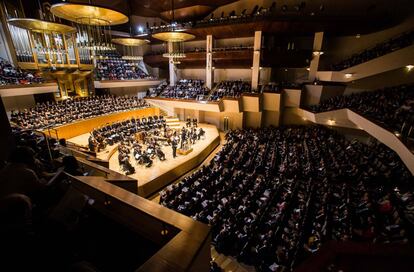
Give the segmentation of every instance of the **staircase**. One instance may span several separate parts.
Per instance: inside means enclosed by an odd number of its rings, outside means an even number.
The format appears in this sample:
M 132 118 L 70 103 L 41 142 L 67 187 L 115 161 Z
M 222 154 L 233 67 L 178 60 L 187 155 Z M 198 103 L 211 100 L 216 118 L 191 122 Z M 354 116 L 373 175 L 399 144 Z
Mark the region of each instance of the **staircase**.
M 161 101 L 156 100 L 152 100 L 149 98 L 145 98 L 146 102 L 150 104 L 152 106 L 160 109 L 160 114 L 164 116 L 174 115 L 174 108 L 172 107 L 167 106 Z
M 214 93 L 217 89 L 218 85 L 219 87 L 220 82 L 218 83 L 213 83 L 214 86 L 213 87 L 210 91 L 208 95 L 207 96 L 206 101 L 210 101 L 211 98 Z
M 211 254 L 212 260 L 218 264 L 221 269 L 225 272 L 253 272 L 255 271 L 254 267 L 245 265 L 238 262 L 235 258 L 221 254 L 216 251 L 214 247 L 211 247 Z
M 169 117 L 165 117 L 166 123 L 171 129 L 177 129 L 181 128 L 181 125 L 179 119 L 175 117 L 167 116 Z

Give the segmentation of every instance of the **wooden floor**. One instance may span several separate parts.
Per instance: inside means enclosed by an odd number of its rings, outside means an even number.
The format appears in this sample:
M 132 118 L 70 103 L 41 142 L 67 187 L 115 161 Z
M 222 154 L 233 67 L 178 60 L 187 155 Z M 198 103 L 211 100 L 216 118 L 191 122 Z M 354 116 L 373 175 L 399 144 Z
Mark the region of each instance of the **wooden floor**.
M 134 165 L 135 161 L 131 152 L 131 162 L 135 167 L 136 173 L 129 176 L 138 180 L 138 190 L 142 196 L 147 197 L 157 191 L 156 188 L 160 189 L 168 183 L 173 181 L 195 167 L 206 158 L 217 145 L 219 141 L 219 132 L 215 126 L 206 124 L 198 124 L 206 133 L 206 137 L 196 142 L 193 146 L 193 151 L 186 155 L 178 155 L 173 159 L 171 146 L 165 146 L 162 149 L 166 156 L 166 161 L 160 161 L 157 157 L 153 161 L 153 165 L 148 168 L 143 165 L 138 164 Z M 109 167 L 110 169 L 123 174 L 123 173 L 118 162 L 118 151 L 112 152 L 116 145 L 109 147 L 105 150 L 97 154 L 97 158 L 105 160 L 109 160 Z M 88 142 L 89 133 L 87 133 L 67 140 L 80 145 L 87 146 Z M 162 176 L 162 184 L 160 179 Z M 181 123 L 182 126 L 186 124 Z M 155 185 L 153 187 L 151 183 Z

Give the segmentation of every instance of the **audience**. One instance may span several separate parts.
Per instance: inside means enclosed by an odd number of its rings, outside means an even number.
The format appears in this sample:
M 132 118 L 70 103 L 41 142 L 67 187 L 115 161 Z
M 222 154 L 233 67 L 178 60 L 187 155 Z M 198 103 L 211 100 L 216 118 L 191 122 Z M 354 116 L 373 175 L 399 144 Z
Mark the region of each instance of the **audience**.
M 95 197 L 89 196 L 85 190 L 81 191 L 78 187 L 72 186 L 72 181 L 67 175 L 62 174 L 62 170 L 74 175 L 83 175 L 79 168 L 76 160 L 72 157 L 63 157 L 63 168 L 59 162 L 61 158 L 55 147 L 56 141 L 49 140 L 53 158 L 50 158 L 44 135 L 19 128 L 13 128 L 13 137 L 18 147 L 12 153 L 4 169 L 0 169 L 0 238 L 5 252 L 2 259 L 1 268 L 5 271 L 133 271 L 152 256 L 160 247 L 133 231 L 109 216 L 104 215 L 95 208 Z M 142 253 L 139 258 L 134 257 L 130 250 L 131 246 L 140 246 L 138 250 Z M 117 253 L 108 253 L 107 246 L 111 248 L 118 248 Z M 107 233 L 112 233 L 110 237 L 106 237 Z
M 250 82 L 240 80 L 236 80 L 234 81 L 223 81 L 218 84 L 215 88 L 215 89 L 212 93 L 209 98 L 209 100 L 213 101 L 217 101 L 225 97 L 229 97 L 236 98 L 240 97 L 242 93 L 251 93 L 252 91 Z
M 297 127 L 293 128 L 268 128 L 257 130 L 250 129 L 231 131 L 226 136 L 227 142 L 210 163 L 184 179 L 179 183 L 168 187 L 161 193 L 160 204 L 212 226 L 212 241 L 218 252 L 237 257 L 239 261 L 255 266 L 259 271 L 281 271 L 285 268 L 290 269 L 300 262 L 302 257 L 316 252 L 323 243 L 328 240 L 394 243 L 406 243 L 407 239 L 403 211 L 412 210 L 413 202 L 412 192 L 396 193 L 394 188 L 411 188 L 412 177 L 396 154 L 377 142 L 367 145 L 354 141 L 350 141 L 330 130 L 322 127 Z M 397 205 L 406 207 L 397 209 Z
M 213 52 L 233 51 L 248 50 L 253 50 L 253 46 L 245 45 L 241 45 L 230 46 L 213 48 Z M 204 48 L 197 47 L 186 50 L 184 51 L 187 53 L 193 53 L 206 52 L 206 49 Z M 145 55 L 161 55 L 165 52 L 161 51 L 155 51 L 152 51 Z
M 46 140 L 45 135 L 30 130 L 26 130 L 18 127 L 12 127 L 12 131 L 13 141 L 16 147 L 12 151 L 5 166 L 0 171 L 0 199 L 13 194 L 19 194 L 29 197 L 32 204 L 36 207 L 44 207 L 49 205 L 54 199 L 59 190 L 56 190 L 62 185 L 56 184 L 56 178 L 62 171 L 69 170 L 67 158 L 64 158 L 63 168 L 59 168 L 58 160 L 62 158 L 56 139 Z M 75 164 L 73 158 L 71 164 Z M 72 166 L 71 170 L 75 170 Z
M 140 69 L 138 63 L 120 58 L 112 58 L 110 59 L 97 59 L 96 63 L 96 80 L 132 80 L 148 78 L 153 78 Z
M 176 31 L 176 30 L 193 28 L 210 26 L 223 24 L 242 23 L 246 23 L 248 22 L 262 20 L 268 17 L 274 16 L 276 11 L 276 2 L 274 1 L 269 7 L 265 8 L 266 7 L 256 5 L 252 10 L 248 12 L 245 8 L 240 14 L 236 14 L 236 11 L 233 10 L 226 15 L 223 11 L 220 16 L 215 16 L 213 12 L 210 17 L 200 20 L 196 21 L 184 22 L 178 23 L 176 22 L 166 25 L 162 23 L 160 25 L 156 25 L 156 23 L 151 27 L 147 21 L 147 28 L 141 32 L 149 34 L 166 31 Z M 301 12 L 302 8 L 299 9 L 294 12 Z
M 158 87 L 149 89 L 147 93 L 147 97 L 155 97 L 157 96 L 166 98 L 181 99 L 192 99 L 203 100 L 208 95 L 209 91 L 204 85 L 204 81 L 196 79 L 181 79 L 174 85 L 176 86 L 171 86 L 165 82 L 159 85 Z
M 101 96 L 97 96 L 70 98 L 56 102 L 39 103 L 33 108 L 27 109 L 20 111 L 12 111 L 10 120 L 19 126 L 28 129 L 41 129 L 70 123 L 78 120 L 90 118 L 116 112 L 129 110 L 150 107 L 144 100 L 134 96 L 122 96 L 105 95 Z
M 18 68 L 13 67 L 9 62 L 5 60 L 0 58 L 0 85 L 7 85 L 24 84 L 43 83 L 44 79 L 39 76 L 38 72 L 34 72 L 24 71 Z
M 332 97 L 315 106 L 311 106 L 311 110 L 315 112 L 319 112 L 335 110 L 344 108 L 348 108 L 373 120 L 385 127 L 399 132 L 404 136 L 414 135 L 414 85 L 400 85 L 402 86 L 391 87 L 373 91 L 369 91 L 347 95 L 343 95 Z
M 368 61 L 400 49 L 404 48 L 413 44 L 414 42 L 414 31 L 410 31 L 412 32 L 407 32 L 402 34 L 398 37 L 388 40 L 376 45 L 375 47 L 365 50 L 360 53 L 356 54 L 352 56 L 348 59 L 344 60 L 337 64 L 332 65 L 332 70 L 337 71 L 343 70 L 348 68 Z

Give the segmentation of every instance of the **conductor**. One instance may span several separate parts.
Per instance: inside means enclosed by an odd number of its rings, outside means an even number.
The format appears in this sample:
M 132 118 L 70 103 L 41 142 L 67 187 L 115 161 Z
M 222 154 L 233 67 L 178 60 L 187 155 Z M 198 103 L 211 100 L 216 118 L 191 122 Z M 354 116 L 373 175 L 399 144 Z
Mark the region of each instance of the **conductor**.
M 176 156 L 176 152 L 178 144 L 177 140 L 174 136 L 171 145 L 172 143 L 173 157 L 174 159 Z

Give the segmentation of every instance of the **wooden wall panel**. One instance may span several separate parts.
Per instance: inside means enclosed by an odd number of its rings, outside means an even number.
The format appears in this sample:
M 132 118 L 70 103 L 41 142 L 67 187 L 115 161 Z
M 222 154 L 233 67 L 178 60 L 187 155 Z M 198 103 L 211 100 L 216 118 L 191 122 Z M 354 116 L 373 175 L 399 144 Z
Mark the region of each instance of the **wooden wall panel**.
M 61 126 L 55 128 L 58 134 L 58 137 L 67 139 L 87 133 L 91 132 L 95 128 L 102 126 L 106 124 L 124 120 L 133 117 L 143 117 L 150 116 L 159 115 L 159 108 L 147 108 L 143 109 L 139 109 L 130 111 L 120 112 L 115 113 L 84 120 Z M 44 131 L 44 133 L 48 134 L 47 130 Z M 54 137 L 53 133 L 51 136 Z

